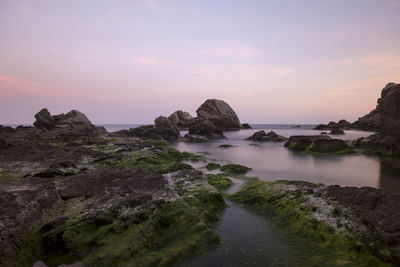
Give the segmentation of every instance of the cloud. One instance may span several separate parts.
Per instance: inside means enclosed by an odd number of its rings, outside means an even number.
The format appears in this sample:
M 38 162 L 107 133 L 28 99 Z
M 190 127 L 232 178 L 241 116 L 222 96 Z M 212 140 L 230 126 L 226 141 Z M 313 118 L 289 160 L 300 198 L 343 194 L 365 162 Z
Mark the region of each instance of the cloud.
M 169 64 L 169 62 L 165 60 L 155 59 L 157 58 L 145 57 L 138 57 L 134 59 L 134 64 L 141 65 L 164 65 Z
M 77 92 L 54 87 L 48 85 L 25 79 L 13 76 L 7 75 L 0 75 L 0 97 L 21 96 L 31 95 L 52 96 L 60 96 L 80 94 Z
M 260 51 L 255 48 L 248 46 L 240 46 L 236 47 L 221 47 L 207 50 L 202 53 L 202 54 L 207 55 L 221 57 L 229 58 L 235 60 L 247 60 L 253 58 L 261 53 L 260 52 Z

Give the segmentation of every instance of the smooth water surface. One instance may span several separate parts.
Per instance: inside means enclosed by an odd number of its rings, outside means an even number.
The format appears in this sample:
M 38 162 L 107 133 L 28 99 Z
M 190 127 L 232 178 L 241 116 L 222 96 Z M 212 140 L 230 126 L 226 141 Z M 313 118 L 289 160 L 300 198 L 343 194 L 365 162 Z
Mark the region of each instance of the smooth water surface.
M 382 189 L 388 192 L 400 193 L 400 158 L 384 158 L 376 156 L 358 155 L 342 155 L 330 154 L 312 155 L 291 151 L 284 147 L 284 142 L 259 142 L 243 140 L 262 128 L 267 132 L 272 130 L 281 135 L 288 137 L 295 135 L 315 135 L 321 132 L 312 129 L 313 125 L 301 126 L 301 128 L 293 128 L 289 125 L 256 125 L 257 129 L 224 132 L 227 139 L 215 140 L 205 143 L 193 143 L 177 142 L 173 146 L 181 151 L 186 151 L 194 153 L 202 153 L 207 152 L 207 157 L 212 159 L 221 164 L 236 163 L 248 166 L 253 169 L 246 175 L 255 176 L 266 181 L 285 179 L 290 180 L 302 180 L 329 185 L 337 184 L 343 186 L 369 186 Z M 354 140 L 360 137 L 369 136 L 372 132 L 356 131 L 352 130 L 343 135 L 331 136 L 335 138 L 346 140 Z M 230 144 L 234 146 L 230 148 L 219 148 L 220 144 Z

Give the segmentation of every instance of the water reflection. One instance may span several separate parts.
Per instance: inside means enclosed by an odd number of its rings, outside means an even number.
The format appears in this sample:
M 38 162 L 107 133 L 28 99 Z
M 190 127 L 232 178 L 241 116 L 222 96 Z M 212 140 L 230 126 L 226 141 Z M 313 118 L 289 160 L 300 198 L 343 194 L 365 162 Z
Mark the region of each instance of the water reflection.
M 195 153 L 207 151 L 210 154 L 206 156 L 211 158 L 222 164 L 230 162 L 243 164 L 253 169 L 247 174 L 251 176 L 256 176 L 263 180 L 270 181 L 279 179 L 298 180 L 304 180 L 316 183 L 323 183 L 328 185 L 337 184 L 344 186 L 369 186 L 383 189 L 392 192 L 400 193 L 400 159 L 387 159 L 374 156 L 356 155 L 311 155 L 293 152 L 285 148 L 282 142 L 278 143 L 270 142 L 258 143 L 254 146 L 251 141 L 243 140 L 257 131 L 253 129 L 230 132 L 225 133 L 228 139 L 214 141 L 207 143 L 193 144 L 189 143 L 179 142 L 175 145 L 179 150 Z M 272 130 L 281 135 L 288 137 L 294 135 L 318 134 L 319 133 L 310 129 L 296 129 L 264 129 L 267 131 Z M 370 132 L 355 131 L 346 131 L 346 135 L 338 137 L 349 140 L 363 136 L 367 136 L 371 134 Z M 217 147 L 221 144 L 230 144 L 235 147 L 225 149 Z

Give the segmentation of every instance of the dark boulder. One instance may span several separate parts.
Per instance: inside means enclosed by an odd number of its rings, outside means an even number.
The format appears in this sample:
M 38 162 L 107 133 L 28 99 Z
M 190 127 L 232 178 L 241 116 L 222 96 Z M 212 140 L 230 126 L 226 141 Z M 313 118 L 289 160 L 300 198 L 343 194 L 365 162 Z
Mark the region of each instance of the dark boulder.
M 343 150 L 341 142 L 345 144 L 342 140 L 332 142 L 328 141 L 326 142 L 323 140 L 336 140 L 338 139 L 333 139 L 330 137 L 326 135 L 317 135 L 315 136 L 291 136 L 287 142 L 285 143 L 285 147 L 287 147 L 292 150 L 297 151 L 314 151 L 323 152 L 321 148 L 326 148 L 330 151 L 325 151 L 328 152 L 333 152 L 333 150 L 338 151 Z M 335 147 L 336 144 L 339 147 L 336 149 L 334 149 L 330 147 Z M 316 145 L 314 149 L 313 146 L 316 141 Z
M 268 133 L 267 133 L 263 130 L 262 130 L 255 133 L 251 136 L 247 138 L 246 139 L 246 140 L 263 141 L 272 141 L 277 142 L 282 141 L 286 141 L 287 139 L 286 137 L 279 135 L 272 131 L 271 131 Z
M 188 129 L 194 123 L 194 119 L 190 114 L 190 113 L 182 111 L 183 110 L 178 110 L 171 114 L 168 118 L 168 120 L 175 124 L 180 129 Z
M 369 113 L 362 117 L 361 117 L 350 126 L 354 129 L 358 129 L 366 131 L 379 131 L 380 125 L 380 115 L 376 109 L 374 109 Z
M 34 122 L 34 126 L 41 129 L 45 129 L 50 130 L 58 128 L 80 128 L 93 129 L 96 127 L 92 123 L 86 116 L 86 115 L 79 111 L 75 110 L 70 111 L 66 114 L 62 114 L 53 116 L 51 116 L 50 112 L 45 108 L 39 112 L 35 115 L 36 121 Z
M 202 121 L 193 126 L 189 129 L 189 134 L 192 135 L 198 135 L 206 137 L 208 139 L 212 139 L 223 138 L 225 137 L 220 129 L 218 128 L 209 120 L 202 120 Z
M 327 196 L 330 198 L 351 209 L 369 229 L 378 233 L 379 238 L 374 240 L 367 240 L 370 242 L 384 242 L 384 245 L 389 246 L 392 255 L 396 258 L 398 263 L 400 263 L 400 199 L 400 195 L 396 195 L 384 192 L 381 190 L 369 187 L 363 187 L 359 188 L 355 187 L 341 187 L 336 185 L 327 187 Z
M 309 151 L 327 153 L 332 153 L 342 151 L 348 148 L 347 144 L 342 140 L 338 139 L 316 139 L 312 144 L 307 150 Z
M 154 132 L 162 137 L 166 140 L 178 140 L 180 137 L 180 133 L 178 128 L 175 123 L 170 121 L 165 117 L 161 116 L 155 119 L 155 121 Z
M 378 101 L 377 111 L 380 115 L 380 126 L 379 131 L 381 135 L 381 146 L 387 149 L 394 151 L 400 151 L 400 84 L 388 83 L 382 91 L 381 97 Z
M 247 123 L 243 123 L 242 126 L 243 129 L 254 129 Z
M 314 130 L 325 130 L 342 129 L 351 129 L 351 123 L 343 119 L 338 122 L 331 121 L 327 124 L 320 124 L 315 127 Z
M 182 141 L 192 143 L 196 143 L 207 142 L 209 141 L 205 136 L 193 134 L 185 134 L 182 140 Z
M 338 128 L 334 128 L 336 129 L 332 129 L 329 134 L 334 135 L 344 135 L 345 133 L 342 129 Z
M 207 99 L 196 111 L 197 115 L 200 120 L 207 120 L 213 123 L 216 128 L 221 131 L 226 130 L 234 130 L 242 128 L 242 126 L 235 112 L 227 103 L 222 100 L 212 99 Z

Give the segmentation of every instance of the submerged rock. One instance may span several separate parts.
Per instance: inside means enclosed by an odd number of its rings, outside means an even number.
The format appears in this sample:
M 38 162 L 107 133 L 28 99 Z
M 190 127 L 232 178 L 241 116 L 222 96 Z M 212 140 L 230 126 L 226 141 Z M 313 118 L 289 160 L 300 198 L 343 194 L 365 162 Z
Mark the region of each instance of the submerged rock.
M 316 136 L 291 136 L 287 142 L 286 141 L 285 146 L 292 150 L 297 151 L 302 151 L 317 152 L 328 153 L 337 152 L 345 150 L 349 148 L 346 143 L 342 140 L 338 139 L 333 139 L 326 135 L 320 135 Z
M 262 130 L 255 133 L 251 136 L 247 138 L 246 139 L 246 140 L 263 141 L 272 141 L 276 142 L 285 141 L 288 139 L 286 137 L 279 135 L 272 131 L 271 131 L 267 133 L 263 130 Z
M 329 134 L 334 135 L 344 135 L 345 133 L 342 129 L 338 128 L 334 129 L 332 129 Z
M 254 129 L 247 123 L 243 123 L 242 126 L 243 129 Z

